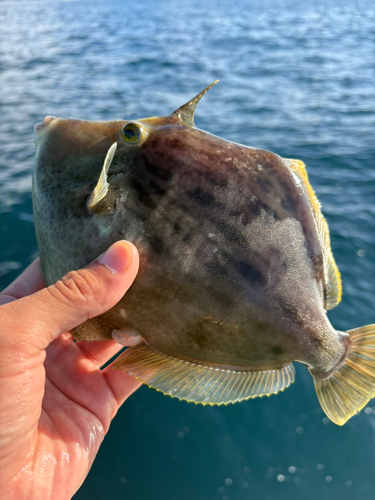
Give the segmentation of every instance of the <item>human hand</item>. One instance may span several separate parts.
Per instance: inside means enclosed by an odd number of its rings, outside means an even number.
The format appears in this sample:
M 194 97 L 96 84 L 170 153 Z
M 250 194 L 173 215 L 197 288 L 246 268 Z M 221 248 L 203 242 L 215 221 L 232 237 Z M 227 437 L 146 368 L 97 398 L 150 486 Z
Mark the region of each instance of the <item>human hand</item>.
M 139 259 L 137 250 L 131 243 L 122 241 L 114 244 L 101 256 L 86 268 L 68 274 L 54 285 L 45 288 L 38 259 L 31 264 L 0 296 L 0 498 L 5 499 L 63 500 L 71 498 L 85 479 L 112 419 L 121 405 L 141 384 L 128 374 L 112 369 L 111 365 L 100 371 L 101 366 L 123 347 L 112 340 L 75 343 L 69 331 L 90 318 L 100 315 L 115 305 L 131 285 L 138 271 Z

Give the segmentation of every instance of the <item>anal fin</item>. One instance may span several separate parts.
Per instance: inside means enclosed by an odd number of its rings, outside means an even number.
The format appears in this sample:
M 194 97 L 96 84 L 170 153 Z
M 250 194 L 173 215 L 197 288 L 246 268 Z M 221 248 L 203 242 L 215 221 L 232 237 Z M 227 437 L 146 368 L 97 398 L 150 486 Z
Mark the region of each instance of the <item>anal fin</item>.
M 168 395 L 190 402 L 213 405 L 227 404 L 260 396 L 275 394 L 287 388 L 294 380 L 295 369 L 291 363 L 279 369 L 254 372 L 246 372 L 227 370 L 192 363 L 158 352 L 143 342 L 126 350 L 117 360 L 115 367 L 128 372 L 144 383 Z

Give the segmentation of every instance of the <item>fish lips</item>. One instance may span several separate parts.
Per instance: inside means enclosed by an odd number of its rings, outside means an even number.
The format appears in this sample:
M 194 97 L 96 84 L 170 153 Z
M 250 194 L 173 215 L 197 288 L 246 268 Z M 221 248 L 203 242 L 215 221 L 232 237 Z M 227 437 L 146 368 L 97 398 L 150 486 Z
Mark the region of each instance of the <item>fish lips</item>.
M 53 116 L 46 116 L 43 121 L 42 123 L 35 125 L 34 129 L 34 133 L 35 143 L 37 147 L 40 143 L 42 138 L 55 120 L 58 120 L 58 118 Z

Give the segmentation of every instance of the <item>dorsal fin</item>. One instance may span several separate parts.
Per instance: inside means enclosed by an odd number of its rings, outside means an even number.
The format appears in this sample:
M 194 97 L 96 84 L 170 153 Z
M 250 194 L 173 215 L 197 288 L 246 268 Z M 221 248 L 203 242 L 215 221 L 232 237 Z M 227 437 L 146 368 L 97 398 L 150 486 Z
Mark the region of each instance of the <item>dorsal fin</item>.
M 168 395 L 190 402 L 213 405 L 227 404 L 260 396 L 275 394 L 287 388 L 294 380 L 295 369 L 291 363 L 286 365 L 279 369 L 254 372 L 246 372 L 227 370 L 188 362 L 159 352 L 142 342 L 126 350 L 117 360 L 115 367 L 128 372 L 144 383 Z
M 195 127 L 194 120 L 194 113 L 198 103 L 202 98 L 218 81 L 217 80 L 207 87 L 201 92 L 187 103 L 182 106 L 173 112 L 172 115 L 176 116 L 185 124 L 190 126 Z
M 294 159 L 286 159 L 291 169 L 299 178 L 302 182 L 307 192 L 315 218 L 317 230 L 319 235 L 322 246 L 325 283 L 325 302 L 324 306 L 327 311 L 337 306 L 341 300 L 342 292 L 342 287 L 340 274 L 332 253 L 330 241 L 330 237 L 328 225 L 321 211 L 321 205 L 309 181 L 307 171 L 305 165 L 302 161 Z

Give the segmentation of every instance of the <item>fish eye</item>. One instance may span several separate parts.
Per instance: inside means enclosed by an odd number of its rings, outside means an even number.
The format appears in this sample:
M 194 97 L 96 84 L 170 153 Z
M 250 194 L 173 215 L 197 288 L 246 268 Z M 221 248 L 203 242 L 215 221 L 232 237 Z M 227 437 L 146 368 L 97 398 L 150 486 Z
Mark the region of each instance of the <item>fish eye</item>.
M 122 138 L 125 142 L 134 144 L 138 142 L 146 133 L 140 125 L 135 123 L 126 123 L 121 130 L 121 134 Z

